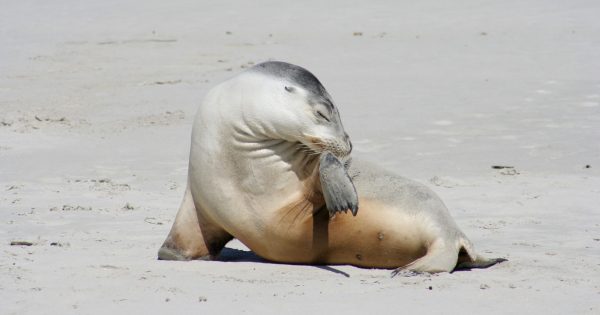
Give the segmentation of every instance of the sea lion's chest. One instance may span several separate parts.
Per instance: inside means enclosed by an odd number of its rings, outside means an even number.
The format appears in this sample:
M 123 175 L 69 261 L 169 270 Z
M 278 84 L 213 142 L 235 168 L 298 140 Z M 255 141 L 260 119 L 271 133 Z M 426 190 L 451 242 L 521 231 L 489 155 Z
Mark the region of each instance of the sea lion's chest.
M 322 196 L 319 200 L 320 183 L 318 179 L 318 160 L 298 150 L 295 145 L 288 142 L 240 143 L 230 142 L 229 146 L 211 150 L 192 149 L 191 158 L 190 180 L 194 197 L 200 207 L 217 221 L 226 226 L 228 231 L 233 234 L 237 231 L 264 231 L 284 214 L 296 214 L 312 207 L 311 202 L 319 204 Z M 203 142 L 197 142 L 199 148 Z
M 250 170 L 245 177 L 239 179 L 241 193 L 245 194 L 245 198 L 251 207 L 250 211 L 259 212 L 266 217 L 270 218 L 284 216 L 288 213 L 304 212 L 315 204 L 320 207 L 324 201 L 321 191 L 320 182 L 314 164 L 304 165 L 299 165 L 289 164 L 283 161 L 271 162 L 258 161 L 254 160 L 247 163 Z

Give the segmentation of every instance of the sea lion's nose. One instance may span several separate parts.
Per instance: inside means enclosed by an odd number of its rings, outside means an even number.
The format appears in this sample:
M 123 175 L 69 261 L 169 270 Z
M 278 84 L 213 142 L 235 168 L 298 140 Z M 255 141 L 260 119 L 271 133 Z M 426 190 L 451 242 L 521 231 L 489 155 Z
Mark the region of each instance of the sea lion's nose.
M 353 146 L 349 136 L 346 132 L 344 138 L 349 148 L 348 154 L 350 154 L 352 151 Z

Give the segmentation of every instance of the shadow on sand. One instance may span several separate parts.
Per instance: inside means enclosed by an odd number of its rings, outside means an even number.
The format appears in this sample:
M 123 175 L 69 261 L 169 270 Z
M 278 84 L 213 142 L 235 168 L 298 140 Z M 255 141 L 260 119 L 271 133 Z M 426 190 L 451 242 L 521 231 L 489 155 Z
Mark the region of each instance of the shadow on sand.
M 257 263 L 278 264 L 282 264 L 275 262 L 269 261 L 260 257 L 253 252 L 248 250 L 244 250 L 236 249 L 225 247 L 221 252 L 215 261 L 228 262 L 248 262 Z M 335 273 L 343 276 L 348 278 L 351 276 L 347 273 L 327 265 L 309 265 L 316 268 Z

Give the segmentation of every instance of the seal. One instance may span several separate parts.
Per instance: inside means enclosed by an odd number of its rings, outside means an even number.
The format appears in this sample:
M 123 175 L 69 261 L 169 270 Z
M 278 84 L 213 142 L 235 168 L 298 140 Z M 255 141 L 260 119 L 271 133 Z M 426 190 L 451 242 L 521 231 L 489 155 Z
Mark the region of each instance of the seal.
M 226 243 L 235 237 L 261 257 L 275 262 L 313 264 L 349 264 L 362 267 L 393 268 L 418 272 L 449 272 L 457 268 L 482 268 L 496 264 L 504 259 L 487 259 L 475 253 L 472 244 L 455 223 L 442 201 L 427 187 L 361 161 L 351 162 L 352 143 L 342 124 L 337 107 L 319 80 L 306 69 L 288 63 L 273 61 L 259 64 L 212 88 L 199 108 L 193 126 L 187 188 L 173 225 L 157 255 L 160 260 L 215 259 Z

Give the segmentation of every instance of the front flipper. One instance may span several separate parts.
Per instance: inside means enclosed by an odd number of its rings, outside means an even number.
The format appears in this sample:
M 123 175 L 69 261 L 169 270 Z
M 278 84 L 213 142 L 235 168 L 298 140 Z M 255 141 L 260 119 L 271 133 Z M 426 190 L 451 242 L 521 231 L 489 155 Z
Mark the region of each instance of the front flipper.
M 331 217 L 338 212 L 347 212 L 349 209 L 355 217 L 357 215 L 358 207 L 358 197 L 353 183 L 344 166 L 340 160 L 331 153 L 327 151 L 321 154 L 319 172 L 320 170 L 320 181 L 327 208 Z

